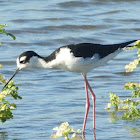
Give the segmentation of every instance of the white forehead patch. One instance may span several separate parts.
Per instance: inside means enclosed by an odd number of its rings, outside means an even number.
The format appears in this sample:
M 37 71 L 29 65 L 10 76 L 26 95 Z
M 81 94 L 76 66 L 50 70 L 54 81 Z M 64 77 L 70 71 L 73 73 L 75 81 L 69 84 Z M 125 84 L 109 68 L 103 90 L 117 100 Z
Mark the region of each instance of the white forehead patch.
M 18 60 L 23 61 L 27 58 L 27 56 L 23 56 Z

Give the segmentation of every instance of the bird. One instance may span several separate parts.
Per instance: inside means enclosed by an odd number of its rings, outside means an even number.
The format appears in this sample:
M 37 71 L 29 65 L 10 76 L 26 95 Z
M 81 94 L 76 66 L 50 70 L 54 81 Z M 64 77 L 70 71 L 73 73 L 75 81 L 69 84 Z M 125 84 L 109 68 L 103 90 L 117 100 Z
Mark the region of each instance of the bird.
M 95 94 L 92 89 L 87 79 L 87 73 L 91 72 L 94 69 L 101 66 L 106 64 L 109 60 L 113 59 L 116 56 L 121 52 L 129 47 L 128 45 L 138 40 L 131 40 L 133 41 L 128 41 L 123 43 L 115 44 L 111 44 L 105 45 L 101 44 L 89 43 L 85 43 L 73 44 L 67 45 L 60 47 L 46 57 L 41 56 L 35 52 L 33 51 L 28 51 L 24 52 L 20 55 L 19 56 L 16 61 L 17 65 L 17 68 L 11 78 L 10 78 L 2 89 L 3 90 L 18 72 L 26 68 L 35 68 L 56 69 L 62 69 L 66 71 L 77 73 L 81 73 L 84 80 L 85 86 L 86 98 L 85 113 L 82 131 L 85 132 L 86 125 L 90 104 L 88 92 L 90 91 L 92 99 L 93 105 L 93 130 L 95 130 L 95 98 L 96 100 Z

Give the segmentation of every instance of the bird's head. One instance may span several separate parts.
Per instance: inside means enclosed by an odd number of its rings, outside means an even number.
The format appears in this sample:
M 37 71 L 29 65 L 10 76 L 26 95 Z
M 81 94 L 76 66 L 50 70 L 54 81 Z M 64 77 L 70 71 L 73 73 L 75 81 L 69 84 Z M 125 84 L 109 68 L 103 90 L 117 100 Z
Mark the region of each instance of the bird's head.
M 34 67 L 36 64 L 36 62 L 40 56 L 36 53 L 33 51 L 27 51 L 23 53 L 17 58 L 17 68 L 15 72 L 5 85 L 2 90 L 4 89 L 13 78 L 20 70 L 27 68 Z
M 33 51 L 27 51 L 23 53 L 17 58 L 17 67 L 19 70 L 32 67 L 35 67 L 36 63 L 36 61 L 39 60 L 37 59 L 41 57 L 36 53 Z

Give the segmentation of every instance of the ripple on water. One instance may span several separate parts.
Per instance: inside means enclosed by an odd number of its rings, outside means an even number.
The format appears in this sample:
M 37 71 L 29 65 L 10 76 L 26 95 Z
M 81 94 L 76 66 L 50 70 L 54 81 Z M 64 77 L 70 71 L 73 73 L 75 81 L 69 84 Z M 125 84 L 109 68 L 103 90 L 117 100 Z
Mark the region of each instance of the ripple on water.
M 45 1 L 41 0 L 27 1 L 20 0 L 10 1 L 1 0 L 0 9 L 1 7 L 1 22 L 9 24 L 6 28 L 9 32 L 14 34 L 18 38 L 14 41 L 10 38 L 6 36 L 1 36 L 2 45 L 0 48 L 0 62 L 3 66 L 1 72 L 7 79 L 11 76 L 16 68 L 16 57 L 23 52 L 27 50 L 34 50 L 43 56 L 47 56 L 58 47 L 70 44 L 86 42 L 106 44 L 111 43 L 116 43 L 139 38 L 139 26 L 140 12 L 139 8 L 140 2 L 139 0 L 96 0 L 92 1 L 66 0 L 55 1 L 57 0 Z M 80 74 L 69 73 L 62 70 L 53 70 L 31 69 L 29 70 L 22 71 L 14 78 L 15 82 L 22 85 L 19 88 L 19 94 L 24 98 L 20 101 L 16 101 L 17 106 L 17 110 L 14 111 L 14 119 L 8 121 L 0 126 L 0 138 L 5 140 L 10 139 L 12 140 L 17 139 L 21 140 L 28 139 L 40 140 L 49 139 L 54 127 L 58 126 L 63 122 L 68 122 L 76 129 L 82 128 L 83 118 L 84 118 L 85 100 L 84 82 Z M 109 100 L 109 92 L 113 92 L 120 96 L 123 99 L 130 96 L 130 94 L 123 90 L 123 85 L 128 81 L 139 81 L 139 74 L 137 70 L 132 73 L 126 74 L 125 71 L 124 66 L 134 59 L 136 58 L 136 50 L 131 50 L 120 54 L 106 65 L 92 71 L 88 76 L 89 81 L 96 95 L 96 133 L 97 139 L 101 140 L 116 139 L 118 140 L 139 139 L 139 131 L 135 131 L 135 136 L 133 130 L 139 130 L 139 126 L 134 123 L 128 122 L 126 126 L 124 121 L 120 121 L 112 123 L 108 121 L 111 117 L 110 114 L 103 108 L 106 107 Z M 90 109 L 90 110 L 87 122 L 86 131 L 86 139 L 89 140 L 93 137 L 92 130 L 92 106 Z M 92 105 L 92 101 L 90 97 L 91 106 Z

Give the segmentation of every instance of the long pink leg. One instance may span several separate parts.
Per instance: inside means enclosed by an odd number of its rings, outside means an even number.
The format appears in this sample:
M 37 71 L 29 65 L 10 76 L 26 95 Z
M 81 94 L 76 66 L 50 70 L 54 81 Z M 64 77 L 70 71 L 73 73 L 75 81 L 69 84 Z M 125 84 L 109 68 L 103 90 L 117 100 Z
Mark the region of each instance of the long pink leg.
M 89 89 L 91 93 L 93 104 L 93 128 L 95 131 L 95 100 L 96 98 L 94 92 L 92 90 L 90 85 L 87 80 L 86 76 L 87 75 L 82 73 L 82 75 L 86 84 Z
M 90 105 L 88 93 L 88 86 L 86 82 L 85 81 L 85 85 L 86 99 L 86 108 L 84 120 L 83 127 L 83 133 L 85 130 L 85 128 L 88 114 Z

